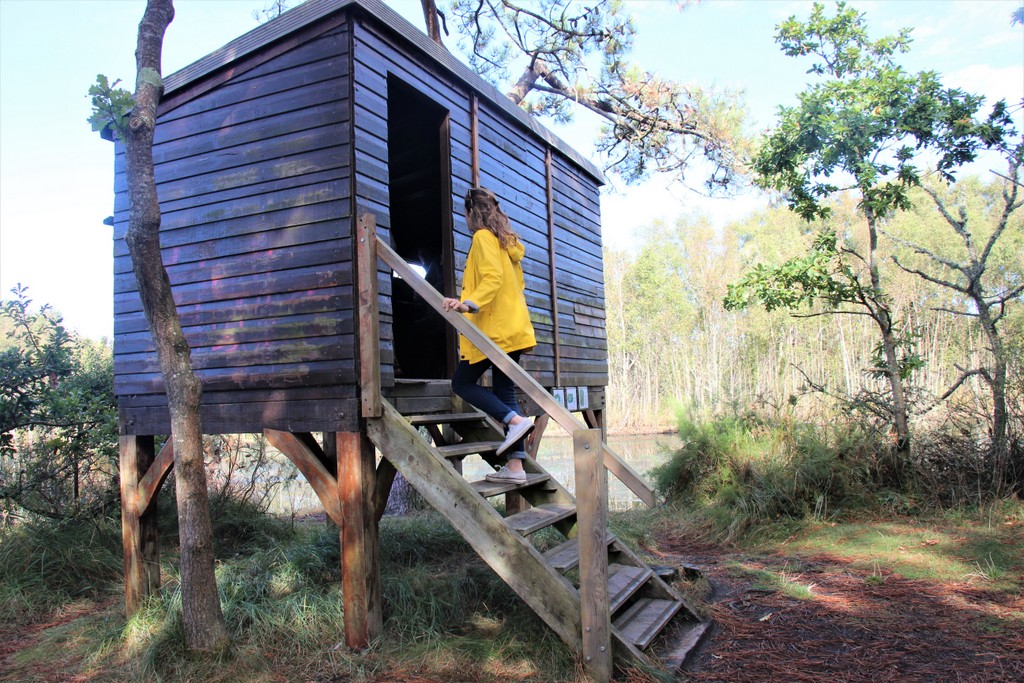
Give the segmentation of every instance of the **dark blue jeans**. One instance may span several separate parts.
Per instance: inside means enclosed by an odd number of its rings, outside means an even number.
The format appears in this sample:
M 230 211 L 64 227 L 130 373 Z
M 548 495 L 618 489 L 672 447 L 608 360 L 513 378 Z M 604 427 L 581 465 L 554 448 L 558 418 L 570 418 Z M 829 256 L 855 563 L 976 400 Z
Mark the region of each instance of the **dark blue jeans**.
M 520 408 L 515 396 L 515 387 L 512 381 L 489 360 L 485 359 L 476 363 L 460 361 L 451 380 L 451 386 L 454 393 L 493 418 L 506 425 L 516 415 L 520 415 Z M 479 385 L 479 380 L 488 369 L 492 369 L 493 388 L 489 390 Z M 513 452 L 509 452 L 508 458 L 525 458 L 524 442 L 520 442 Z M 508 354 L 517 364 L 522 351 L 515 351 Z

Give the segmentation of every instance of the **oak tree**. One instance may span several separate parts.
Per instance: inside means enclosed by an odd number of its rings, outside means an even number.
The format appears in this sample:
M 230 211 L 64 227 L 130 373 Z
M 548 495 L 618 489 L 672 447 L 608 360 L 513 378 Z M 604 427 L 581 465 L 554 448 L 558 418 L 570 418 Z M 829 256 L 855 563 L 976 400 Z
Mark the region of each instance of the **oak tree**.
M 907 332 L 894 316 L 879 257 L 879 229 L 894 213 L 911 208 L 910 189 L 919 186 L 926 168 L 950 181 L 961 166 L 975 159 L 980 149 L 999 144 L 1013 124 L 1002 101 L 979 120 L 984 98 L 942 85 L 936 72 L 907 73 L 896 61 L 896 55 L 910 50 L 910 30 L 877 39 L 869 38 L 865 15 L 839 2 L 834 16 L 827 16 L 823 5 L 816 3 L 806 23 L 792 17 L 778 26 L 776 39 L 787 56 L 814 58 L 808 73 L 819 78 L 798 95 L 798 105 L 780 107 L 778 126 L 766 136 L 751 164 L 759 185 L 782 193 L 791 209 L 808 221 L 830 216 L 829 200 L 847 191 L 856 197 L 867 237 L 861 251 L 841 243 L 826 228 L 807 255 L 778 266 L 761 265 L 747 272 L 729 291 L 726 302 L 731 309 L 754 303 L 792 307 L 820 302 L 831 312 L 868 316 L 880 332 L 877 369 L 888 382 L 894 438 L 899 449 L 909 449 L 910 437 L 905 381 L 916 363 Z

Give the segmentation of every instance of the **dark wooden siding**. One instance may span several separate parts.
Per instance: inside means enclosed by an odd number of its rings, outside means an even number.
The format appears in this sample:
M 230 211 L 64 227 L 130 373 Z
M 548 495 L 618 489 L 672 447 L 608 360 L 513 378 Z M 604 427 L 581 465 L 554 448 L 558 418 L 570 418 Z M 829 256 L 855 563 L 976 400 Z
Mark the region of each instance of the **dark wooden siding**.
M 448 112 L 456 279 L 460 277 L 471 240 L 461 212 L 462 197 L 473 182 L 470 100 L 474 87 L 448 69 L 458 70 L 356 6 L 302 28 L 173 91 L 162 107 L 153 151 L 163 212 L 162 245 L 182 323 L 193 350 L 193 363 L 204 383 L 203 426 L 206 433 L 258 431 L 267 426 L 296 432 L 358 429 L 352 230 L 356 213 L 373 212 L 383 237 L 390 236 L 388 148 L 388 77 L 403 81 Z M 523 363 L 543 385 L 554 386 L 556 339 L 552 306 L 557 304 L 561 386 L 607 384 L 598 182 L 568 150 L 554 150 L 552 170 L 555 255 L 549 251 L 546 154 L 554 142 L 486 97 L 480 97 L 478 124 L 480 182 L 496 191 L 527 248 L 527 297 L 539 344 Z M 161 378 L 123 241 L 128 215 L 122 151 L 116 156 L 115 245 L 115 383 L 125 433 L 166 433 L 169 428 Z M 379 271 L 383 385 L 392 385 L 394 352 L 389 272 Z M 552 302 L 552 271 L 557 282 L 558 302 Z
M 558 311 L 562 385 L 570 386 L 606 386 L 608 378 L 604 284 L 600 224 L 600 205 L 599 190 L 592 180 L 558 154 L 553 154 L 553 165 L 556 278 L 558 287 Z
M 521 236 L 526 248 L 526 256 L 522 264 L 527 285 L 526 296 L 538 343 L 533 352 L 523 357 L 523 365 L 542 385 L 551 386 L 555 383 L 553 321 L 551 310 L 550 254 L 547 224 L 545 144 L 533 137 L 517 123 L 510 120 L 489 103 L 481 102 L 479 131 L 480 183 L 496 193 L 515 230 Z M 467 235 L 463 243 L 468 251 L 470 240 Z
M 463 196 L 471 183 L 469 92 L 464 85 L 441 73 L 426 58 L 394 38 L 390 31 L 372 19 L 356 20 L 354 27 L 354 55 L 353 66 L 354 92 L 355 202 L 359 212 L 366 211 L 375 214 L 379 235 L 389 240 L 391 225 L 388 182 L 388 74 L 392 75 L 421 93 L 449 112 L 452 177 L 452 203 L 461 208 Z M 394 378 L 393 356 L 394 346 L 390 292 L 390 273 L 382 270 L 379 274 L 380 314 L 380 341 L 383 385 L 390 386 Z M 461 269 L 468 249 L 468 233 L 461 218 L 457 222 L 456 259 Z
M 210 75 L 221 82 L 211 89 L 200 82 L 170 97 L 159 118 L 153 153 L 163 216 L 161 235 L 164 257 L 196 370 L 204 384 L 203 425 L 205 433 L 258 431 L 267 426 L 295 431 L 352 429 L 356 423 L 351 231 L 349 53 L 347 23 L 337 19 L 267 59 L 268 48 L 231 67 L 238 76 Z M 129 217 L 122 154 L 117 155 L 115 190 L 115 386 L 122 412 L 122 429 L 131 433 L 167 433 L 168 427 L 163 387 L 123 239 Z

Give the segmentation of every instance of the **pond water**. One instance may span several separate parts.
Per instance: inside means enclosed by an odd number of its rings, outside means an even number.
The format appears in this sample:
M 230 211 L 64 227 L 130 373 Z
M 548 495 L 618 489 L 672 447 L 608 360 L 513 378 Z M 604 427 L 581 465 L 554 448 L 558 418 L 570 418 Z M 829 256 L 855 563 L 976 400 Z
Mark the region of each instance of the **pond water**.
M 652 486 L 654 481 L 645 475 L 653 468 L 664 463 L 680 444 L 678 436 L 671 434 L 609 436 L 609 447 L 625 461 Z M 538 455 L 537 461 L 567 489 L 575 495 L 574 467 L 572 439 L 564 433 L 560 435 L 544 435 Z M 608 478 L 609 488 L 608 499 L 610 509 L 623 509 L 633 507 L 640 503 L 639 499 L 610 472 Z M 491 469 L 481 458 L 474 457 L 464 460 L 464 475 L 472 481 L 483 478 Z
M 650 470 L 666 461 L 673 450 L 680 446 L 679 436 L 673 434 L 658 434 L 654 435 L 610 435 L 609 446 L 653 486 L 653 480 L 645 476 Z M 571 438 L 556 427 L 544 435 L 537 461 L 544 467 L 570 492 L 575 493 L 574 468 Z M 300 475 L 298 479 L 278 488 L 270 509 L 273 513 L 286 515 L 297 514 L 316 514 L 322 512 L 322 508 L 311 488 Z M 639 499 L 609 472 L 609 509 L 625 509 L 639 505 Z M 491 469 L 479 456 L 469 456 L 463 462 L 464 475 L 471 481 L 482 479 Z

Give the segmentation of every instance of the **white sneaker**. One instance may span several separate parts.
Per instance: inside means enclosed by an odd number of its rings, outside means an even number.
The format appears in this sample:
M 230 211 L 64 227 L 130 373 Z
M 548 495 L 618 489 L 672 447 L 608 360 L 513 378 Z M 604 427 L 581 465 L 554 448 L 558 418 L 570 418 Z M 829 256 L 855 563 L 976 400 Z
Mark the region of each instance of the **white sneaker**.
M 532 420 L 525 420 L 515 425 L 509 427 L 507 435 L 501 445 L 497 448 L 496 453 L 499 456 L 503 454 L 514 445 L 526 437 L 534 428 L 534 424 Z
M 507 466 L 503 466 L 496 472 L 488 474 L 484 477 L 488 481 L 498 483 L 506 483 L 510 482 L 521 483 L 526 483 L 526 475 L 525 471 L 517 472 L 510 471 Z

